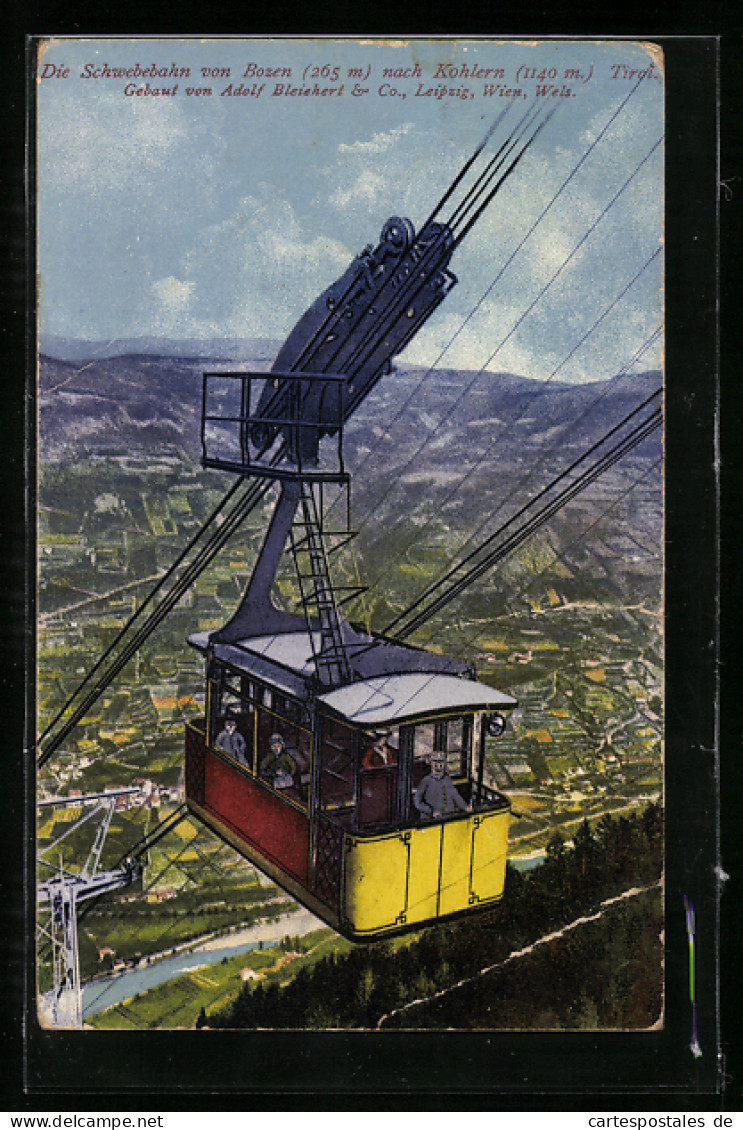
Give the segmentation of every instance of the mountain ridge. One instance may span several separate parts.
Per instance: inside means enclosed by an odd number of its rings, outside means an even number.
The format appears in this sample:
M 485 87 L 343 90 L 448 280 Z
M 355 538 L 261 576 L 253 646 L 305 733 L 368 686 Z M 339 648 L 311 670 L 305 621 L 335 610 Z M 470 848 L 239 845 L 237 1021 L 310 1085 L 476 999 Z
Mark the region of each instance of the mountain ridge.
M 545 431 L 581 420 L 601 409 L 600 427 L 614 423 L 644 399 L 661 374 L 653 371 L 578 385 L 537 381 L 513 374 L 399 366 L 379 382 L 346 426 L 347 442 L 363 446 L 380 430 L 404 429 L 397 442 L 407 446 L 410 436 L 447 428 L 459 443 L 470 446 L 481 431 L 498 422 L 508 426 L 509 460 L 518 459 L 518 443 L 533 447 Z M 200 457 L 200 427 L 203 371 L 236 359 L 139 353 L 100 358 L 83 364 L 42 354 L 38 361 L 39 454 L 42 461 L 85 457 L 113 444 L 150 452 L 162 445 L 177 445 L 189 458 Z M 266 372 L 268 358 L 256 354 L 242 361 L 242 366 Z M 592 437 L 593 429 L 578 428 L 578 440 Z
M 73 362 L 100 360 L 127 355 L 145 355 L 188 358 L 234 359 L 244 357 L 274 357 L 281 345 L 281 340 L 261 337 L 202 338 L 173 338 L 146 336 L 116 339 L 106 341 L 68 337 L 63 335 L 40 334 L 39 339 L 39 352 L 56 360 Z

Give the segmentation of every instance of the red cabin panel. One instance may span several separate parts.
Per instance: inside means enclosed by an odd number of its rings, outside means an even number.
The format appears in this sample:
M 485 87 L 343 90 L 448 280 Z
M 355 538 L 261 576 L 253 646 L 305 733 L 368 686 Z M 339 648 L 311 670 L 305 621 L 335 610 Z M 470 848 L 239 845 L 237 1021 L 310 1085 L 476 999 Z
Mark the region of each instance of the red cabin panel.
M 306 815 L 286 803 L 240 771 L 232 767 L 212 752 L 206 751 L 205 767 L 204 807 L 251 845 L 305 885 L 308 877 L 309 827 Z
M 204 768 L 206 749 L 204 733 L 205 726 L 203 718 L 191 721 L 186 727 L 185 734 L 185 783 L 187 796 L 202 807 L 204 803 Z

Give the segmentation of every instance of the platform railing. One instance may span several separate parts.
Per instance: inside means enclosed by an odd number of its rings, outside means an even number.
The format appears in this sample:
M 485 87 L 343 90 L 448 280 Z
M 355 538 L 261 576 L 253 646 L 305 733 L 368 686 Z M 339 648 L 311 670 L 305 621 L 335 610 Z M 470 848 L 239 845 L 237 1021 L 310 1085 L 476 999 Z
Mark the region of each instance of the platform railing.
M 278 479 L 300 478 L 310 481 L 347 482 L 343 460 L 343 427 L 346 411 L 346 376 L 336 374 L 301 372 L 214 372 L 203 373 L 201 430 L 202 464 L 207 467 Z

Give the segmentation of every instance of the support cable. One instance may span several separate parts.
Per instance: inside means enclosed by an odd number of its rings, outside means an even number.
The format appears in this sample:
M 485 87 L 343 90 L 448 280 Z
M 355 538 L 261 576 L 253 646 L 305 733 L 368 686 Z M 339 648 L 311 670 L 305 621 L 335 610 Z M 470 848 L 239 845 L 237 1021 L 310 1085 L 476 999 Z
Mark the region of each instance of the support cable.
M 643 353 L 655 343 L 662 333 L 661 328 L 657 328 L 635 353 L 630 361 L 626 363 L 615 377 L 608 381 L 607 385 L 590 405 L 573 421 L 567 427 L 560 438 L 545 454 L 541 456 L 532 469 L 523 476 L 512 493 L 518 494 L 533 476 L 534 472 L 541 466 L 557 444 L 568 438 L 574 427 L 584 420 L 608 394 L 614 382 L 622 379 Z M 504 503 L 501 503 L 495 513 L 487 517 L 469 536 L 460 548 L 460 552 L 468 546 L 478 534 L 482 532 L 487 524 L 502 510 Z M 492 455 L 492 447 L 480 459 L 474 468 L 467 472 L 462 482 L 466 481 L 472 471 L 481 464 L 486 455 Z M 660 395 L 662 390 L 658 389 L 653 395 Z M 521 419 L 521 412 L 516 420 Z M 450 494 L 445 501 L 449 500 Z
M 657 327 L 635 353 L 609 381 L 597 396 L 578 416 L 567 424 L 558 438 L 521 479 L 512 492 L 518 494 L 533 477 L 553 449 L 564 443 L 579 423 L 587 418 L 623 377 L 627 375 L 642 354 L 654 344 L 662 333 L 662 327 Z M 653 254 L 603 313 L 599 317 L 560 363 L 544 381 L 539 383 L 539 389 L 525 399 L 518 414 L 508 423 L 511 427 L 522 419 L 529 406 L 545 385 L 549 383 L 624 296 L 634 283 L 661 252 L 659 248 Z M 436 504 L 436 514 L 441 514 L 442 510 L 486 460 L 492 457 L 495 448 L 492 441 L 478 458 L 470 465 L 443 498 Z M 401 560 L 414 544 L 420 540 L 433 521 L 433 516 L 417 529 L 392 562 L 387 562 L 384 574 L 379 574 L 367 585 L 367 591 L 373 590 L 389 573 L 390 566 Z M 470 536 L 460 548 L 460 552 L 505 505 L 505 500 Z
M 533 119 L 540 109 L 539 105 L 529 107 L 523 115 L 510 135 L 490 158 L 488 162 L 464 197 L 444 223 L 454 234 L 456 225 L 466 223 L 467 213 L 471 215 L 479 200 L 486 191 L 497 173 L 513 151 L 528 127 L 530 117 Z
M 486 176 L 485 184 L 478 192 L 470 187 L 455 212 L 456 217 L 461 210 L 471 216 L 463 231 L 453 239 L 449 221 L 442 225 L 442 230 L 424 250 L 411 271 L 407 263 L 408 274 L 401 287 L 397 269 L 386 276 L 375 297 L 376 316 L 346 358 L 334 364 L 348 345 L 347 334 L 339 333 L 337 347 L 322 361 L 322 371 L 353 374 L 370 362 L 387 328 L 399 320 L 401 313 L 430 282 L 432 268 L 437 268 L 443 254 L 448 257 L 498 191 L 555 111 L 549 111 L 506 172 L 489 192 L 485 201 L 472 217 L 472 207 L 512 151 L 527 128 L 535 109 L 529 108 L 475 183 L 475 189 Z M 332 311 L 305 344 L 291 367 L 291 371 L 310 370 L 313 354 L 330 339 L 330 333 L 349 313 L 345 303 L 357 286 L 355 275 L 341 296 L 336 299 Z M 460 181 L 469 169 L 502 118 L 501 114 L 481 145 L 466 163 L 450 189 Z M 285 394 L 280 386 L 272 395 L 266 407 L 268 413 L 274 412 Z M 390 360 L 392 353 L 378 360 L 377 373 Z M 431 215 L 435 214 L 451 193 L 446 193 Z M 402 264 L 411 256 L 409 250 L 403 257 Z M 419 230 L 418 237 L 425 231 L 425 226 Z M 404 347 L 404 343 L 398 343 L 398 348 Z
M 584 153 L 500 269 L 489 286 L 452 336 L 401 406 L 378 440 L 355 469 L 356 473 L 373 457 L 389 434 L 390 428 L 416 399 L 425 380 L 435 369 L 497 284 L 526 243 L 565 190 L 623 110 L 638 88 L 642 79 L 638 80 L 595 137 Z
M 141 625 L 130 640 L 125 639 L 138 615 L 133 616 L 117 637 L 117 642 L 125 644 L 106 670 L 102 670 L 105 662 L 112 653 L 113 645 L 110 646 L 57 717 L 63 716 L 72 706 L 83 689 L 88 686 L 95 671 L 101 672 L 94 684 L 57 733 L 46 737 L 40 744 L 41 752 L 38 761 L 39 767 L 43 766 L 69 734 L 86 714 L 95 701 L 154 630 L 175 606 L 190 586 L 239 527 L 245 518 L 263 498 L 271 486 L 270 480 L 251 484 L 221 525 L 214 532 L 184 573 L 173 585 L 155 609 Z M 172 576 L 172 569 L 167 576 Z
M 421 228 L 422 231 L 432 222 L 454 193 L 456 189 L 461 182 L 480 154 L 485 148 L 498 127 L 517 100 L 513 97 L 506 106 L 494 120 L 482 141 L 465 164 L 434 207 Z
M 662 389 L 658 389 L 645 401 L 599 440 L 576 461 L 578 463 L 609 438 L 619 428 L 623 426 L 639 411 L 655 397 L 661 395 Z M 494 447 L 490 446 L 477 461 L 474 466 L 469 469 L 463 477 L 437 508 L 437 513 L 441 513 L 443 507 L 463 485 L 474 471 L 480 466 L 486 457 L 492 457 Z M 568 425 L 560 438 L 559 442 L 563 442 L 572 429 L 589 415 L 600 401 L 608 394 L 609 389 L 605 388 L 593 402 L 588 406 L 584 412 Z M 485 528 L 503 508 L 504 503 L 501 503 L 496 511 L 485 518 L 469 535 L 459 548 L 458 553 L 462 552 Z M 654 341 L 659 336 L 660 332 L 659 328 L 640 348 L 629 362 L 623 368 L 617 376 L 610 381 L 609 385 L 626 374 L 629 367 L 633 365 L 637 359 Z M 521 480 L 514 489 L 513 493 L 518 494 L 533 475 L 534 471 L 543 463 L 549 452 L 547 452 Z M 431 524 L 430 519 L 420 530 L 416 530 L 414 539 L 406 546 L 404 552 L 407 552 L 414 543 Z M 535 500 L 533 498 L 517 513 L 521 512 Z M 373 588 L 380 578 L 370 584 L 369 589 Z M 551 446 L 550 451 L 557 445 L 557 441 Z M 457 569 L 463 562 L 451 568 Z M 545 490 L 549 488 L 557 480 L 553 481 Z M 434 584 L 438 583 L 441 578 L 437 578 Z M 542 491 L 534 497 L 539 498 Z
M 292 371 L 308 369 L 311 358 L 324 342 L 326 335 L 334 329 L 344 318 L 345 303 L 355 289 L 357 282 L 355 276 L 348 284 L 344 292 L 338 298 L 332 311 L 328 314 L 303 347 L 292 367 Z M 466 162 L 453 182 L 436 205 L 427 222 L 429 223 L 456 189 L 487 144 L 495 129 L 510 107 L 510 103 L 490 128 L 485 138 Z M 438 242 L 427 249 L 421 262 L 418 266 L 422 270 L 438 254 Z M 339 348 L 324 364 L 324 371 L 332 371 L 332 363 L 344 341 L 342 334 Z M 274 410 L 276 398 L 282 394 L 280 389 L 269 403 L 266 410 Z M 379 292 L 377 299 L 391 283 L 389 276 Z M 375 323 L 375 328 L 381 324 L 379 316 Z
M 601 221 L 627 188 L 662 142 L 660 137 L 654 144 L 567 256 L 488 358 L 481 368 L 460 392 L 446 414 L 451 415 L 468 394 L 486 368 L 558 278 L 594 231 Z M 397 472 L 394 481 L 368 511 L 366 517 L 357 523 L 357 531 L 363 529 L 375 511 L 389 496 L 395 488 L 401 476 L 419 456 L 431 440 L 433 432 L 433 428 L 429 434 L 419 445 L 402 468 Z
M 240 486 L 239 480 L 230 489 L 166 572 L 152 589 L 111 643 L 88 672 L 66 704 L 55 716 L 40 736 L 39 743 L 43 741 L 65 714 L 71 703 L 106 660 L 133 625 L 141 616 L 145 608 L 153 601 L 160 590 L 184 562 L 187 556 L 193 549 L 204 532 L 218 517 Z
M 470 217 L 461 231 L 456 233 L 452 222 L 447 222 L 441 234 L 425 252 L 421 262 L 417 263 L 400 290 L 394 288 L 394 272 L 389 276 L 377 295 L 376 302 L 389 286 L 393 287 L 392 295 L 347 359 L 339 367 L 341 372 L 353 372 L 355 367 L 363 367 L 371 358 L 378 346 L 385 324 L 391 317 L 396 320 L 399 316 L 399 311 L 412 302 L 429 281 L 429 273 L 426 269 L 431 261 L 439 257 L 441 248 L 446 246 L 446 240 L 453 234 L 454 238 L 446 254 L 450 256 L 497 193 L 554 112 L 552 110 L 543 120 L 494 187 L 490 189 L 485 200 L 472 214 L 472 210 L 477 200 L 518 143 L 521 122 L 515 131 L 516 141 L 511 137 L 501 148 L 507 148 L 504 157 L 499 157 L 500 149 L 481 176 L 488 176 L 485 185 L 477 192 L 470 190 L 464 202 L 457 210 L 464 208 L 465 218 L 468 212 Z M 338 355 L 346 342 L 340 342 L 334 356 Z M 527 111 L 526 118 L 533 111 Z
M 553 568 L 556 562 L 562 558 L 566 550 L 578 544 L 614 509 L 654 471 L 660 466 L 662 460 L 657 460 L 654 464 L 633 481 L 613 502 L 602 511 L 594 521 L 567 544 L 561 554 L 555 553 L 554 558 L 537 576 Z M 461 646 L 458 651 L 451 654 L 455 657 L 461 657 L 467 654 L 483 630 L 478 626 L 476 630 Z M 405 711 L 410 705 L 412 698 L 423 693 L 431 682 L 436 676 L 432 675 L 401 707 L 401 712 Z M 527 590 L 534 582 L 537 577 L 531 577 L 517 595 Z M 362 710 L 374 698 L 373 694 L 360 706 Z M 383 683 L 379 690 L 385 689 Z
M 567 503 L 662 425 L 662 414 L 659 409 L 630 434 L 619 442 L 568 486 L 552 501 L 548 503 L 503 543 L 492 550 L 483 561 L 472 565 L 468 572 L 454 580 L 454 569 L 423 598 L 419 598 L 406 613 L 397 617 L 393 623 L 398 625 L 395 631 L 390 631 L 391 626 L 384 630 L 395 639 L 405 639 L 418 627 L 442 609 L 475 580 L 519 546 Z M 470 560 L 498 535 L 492 535 L 478 551 L 473 551 L 466 560 Z M 418 607 L 422 609 L 412 617 L 408 614 Z M 443 589 L 438 596 L 433 595 L 438 588 Z M 448 588 L 442 588 L 447 581 L 451 582 Z M 505 525 L 511 525 L 516 516 Z
M 520 517 L 616 432 L 661 393 L 659 389 L 547 486 L 499 529 L 394 619 L 375 640 L 361 648 L 358 653 L 372 650 L 380 645 L 385 637 L 400 640 L 405 639 L 463 592 L 472 583 L 518 547 L 569 502 L 662 424 L 662 413 L 659 408 L 587 468 L 555 497 L 529 518 L 481 561 L 474 560 Z M 466 573 L 456 576 L 468 561 L 475 562 Z
M 557 110 L 551 110 L 538 126 L 527 143 L 523 147 L 517 156 L 497 183 L 495 187 L 476 211 L 472 214 L 462 230 L 457 234 L 454 245 L 456 247 L 461 243 L 495 195 L 518 165 L 526 151 L 533 143 L 538 135 Z

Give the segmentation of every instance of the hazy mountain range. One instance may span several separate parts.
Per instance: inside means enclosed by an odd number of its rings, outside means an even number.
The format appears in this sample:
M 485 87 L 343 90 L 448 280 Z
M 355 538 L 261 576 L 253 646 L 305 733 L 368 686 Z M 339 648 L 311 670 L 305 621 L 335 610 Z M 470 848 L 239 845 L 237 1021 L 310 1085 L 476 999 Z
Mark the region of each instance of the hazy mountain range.
M 353 526 L 361 532 L 355 546 L 362 557 L 378 562 L 391 552 L 396 556 L 420 541 L 423 553 L 447 553 L 473 530 L 478 542 L 528 503 L 567 485 L 566 469 L 597 445 L 604 454 L 603 438 L 662 385 L 660 372 L 648 372 L 580 385 L 541 382 L 506 373 L 419 369 L 402 365 L 379 381 L 345 426 L 344 453 L 352 484 Z M 180 457 L 200 464 L 203 371 L 268 370 L 273 354 L 267 341 L 249 351 L 205 356 L 137 353 L 73 361 L 40 356 L 38 392 L 39 462 L 72 462 L 81 467 L 92 456 L 127 456 L 146 466 L 164 453 L 173 472 Z M 662 431 L 658 429 L 549 520 L 537 538 L 546 538 L 575 577 L 591 577 L 592 594 L 659 601 L 663 520 L 662 469 Z M 512 559 L 497 573 L 496 582 L 514 589 Z M 221 471 L 226 491 L 234 477 Z M 645 408 L 638 418 L 647 418 L 652 408 Z M 415 571 L 415 557 L 407 563 Z
M 97 341 L 41 334 L 39 345 L 40 353 L 53 358 L 74 362 L 94 360 L 131 354 L 151 354 L 160 356 L 235 360 L 244 358 L 272 360 L 281 345 L 281 341 L 264 338 L 174 339 L 149 336 Z
M 463 460 L 496 443 L 498 473 L 513 465 L 523 465 L 552 447 L 562 455 L 583 451 L 660 386 L 660 373 L 649 372 L 581 385 L 540 382 L 506 373 L 419 369 L 402 365 L 380 381 L 346 426 L 346 447 L 353 467 L 355 451 L 362 456 L 382 441 L 381 465 L 397 462 L 392 453 L 411 450 L 425 442 L 419 458 L 420 468 L 460 467 Z M 66 356 L 40 355 L 38 390 L 39 458 L 43 462 L 124 449 L 132 453 L 156 454 L 159 449 L 176 447 L 191 458 L 200 459 L 200 423 L 203 372 L 213 366 L 223 369 L 266 371 L 275 355 L 276 344 L 267 340 L 198 344 L 211 347 L 211 353 L 193 354 L 193 342 L 156 343 L 161 353 L 146 352 L 144 339 L 137 340 L 141 352 L 92 357 L 86 347 L 101 344 L 52 339 Z

